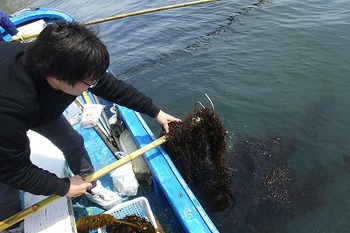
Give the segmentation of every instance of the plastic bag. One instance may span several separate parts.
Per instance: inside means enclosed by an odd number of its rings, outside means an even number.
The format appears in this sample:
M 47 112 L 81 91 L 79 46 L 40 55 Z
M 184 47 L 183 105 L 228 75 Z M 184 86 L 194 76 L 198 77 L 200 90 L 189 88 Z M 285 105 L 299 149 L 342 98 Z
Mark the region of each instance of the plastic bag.
M 132 164 L 133 163 L 129 162 L 111 172 L 110 176 L 112 177 L 113 182 L 115 191 L 120 195 L 123 196 L 133 196 L 137 195 L 138 187 L 139 185 L 132 168 Z M 122 152 L 118 152 L 121 157 L 125 156 L 125 153 Z
M 105 105 L 95 104 L 84 104 L 83 106 L 83 110 L 81 122 L 82 127 L 87 128 L 95 126 L 97 124 L 100 117 L 102 113 L 104 106 Z

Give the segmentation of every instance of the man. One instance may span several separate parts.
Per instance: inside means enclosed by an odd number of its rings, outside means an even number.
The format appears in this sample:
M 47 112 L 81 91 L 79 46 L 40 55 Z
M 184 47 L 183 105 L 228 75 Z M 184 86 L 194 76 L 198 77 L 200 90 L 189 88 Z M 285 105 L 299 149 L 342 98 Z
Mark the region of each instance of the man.
M 12 36 L 16 35 L 17 36 L 22 40 L 24 40 L 26 36 L 23 32 L 19 32 L 16 27 L 9 18 L 5 12 L 1 9 L 0 10 L 0 26 Z M 0 41 L 4 41 L 4 40 L 1 33 L 0 34 Z
M 94 171 L 84 146 L 82 137 L 75 131 L 62 114 L 66 107 L 79 95 L 84 91 L 88 89 L 93 93 L 105 99 L 127 107 L 155 118 L 167 133 L 169 129 L 168 123 L 180 120 L 164 112 L 160 108 L 153 104 L 152 100 L 131 86 L 106 73 L 109 63 L 109 56 L 106 47 L 95 34 L 83 26 L 76 23 L 59 22 L 48 26 L 42 31 L 34 42 L 26 44 L 0 42 L 0 79 L 2 83 L 0 87 L 0 221 L 20 211 L 19 189 L 35 194 L 47 195 L 56 194 L 62 196 L 75 197 L 84 194 L 91 200 L 106 208 L 110 208 L 114 204 L 115 194 L 101 186 L 100 181 L 92 184 L 86 182 L 82 179 Z M 32 164 L 29 157 L 30 153 L 29 142 L 26 133 L 30 128 L 51 140 L 63 152 L 68 164 L 75 175 L 70 178 L 61 178 Z

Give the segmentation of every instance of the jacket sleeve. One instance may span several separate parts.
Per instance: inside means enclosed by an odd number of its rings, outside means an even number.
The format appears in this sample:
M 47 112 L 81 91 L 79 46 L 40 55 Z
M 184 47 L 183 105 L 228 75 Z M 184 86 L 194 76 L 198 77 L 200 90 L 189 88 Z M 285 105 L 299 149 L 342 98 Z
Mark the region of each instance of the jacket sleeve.
M 4 28 L 7 32 L 11 34 L 12 36 L 17 34 L 18 32 L 17 28 L 16 27 L 9 18 L 6 14 L 5 12 L 0 9 L 0 26 Z
M 158 106 L 154 105 L 152 99 L 148 97 L 141 92 L 137 90 L 132 86 L 118 79 L 112 75 L 107 72 L 100 80 L 97 86 L 89 90 L 93 93 L 105 99 L 141 113 L 146 114 L 153 118 L 156 117 L 160 110 Z
M 30 149 L 29 140 L 26 134 L 27 129 L 25 116 L 21 116 L 8 108 L 2 106 L 2 109 L 0 113 L 1 118 L 0 125 L 0 181 L 12 187 L 35 194 L 48 195 L 55 194 L 63 196 L 68 192 L 70 186 L 70 182 L 68 178 L 59 178 L 55 175 L 32 164 L 30 157 Z

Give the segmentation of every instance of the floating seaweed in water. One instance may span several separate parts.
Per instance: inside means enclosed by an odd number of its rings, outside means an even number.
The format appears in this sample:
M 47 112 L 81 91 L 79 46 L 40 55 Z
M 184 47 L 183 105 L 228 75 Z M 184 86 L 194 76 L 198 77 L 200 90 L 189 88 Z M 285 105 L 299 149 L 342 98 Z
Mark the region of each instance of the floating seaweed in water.
M 348 153 L 344 153 L 343 156 L 343 160 L 347 167 L 350 168 L 350 152 L 346 152 Z
M 228 184 L 228 178 L 231 172 L 228 163 L 226 151 L 226 138 L 227 132 L 223 124 L 216 113 L 211 109 L 205 108 L 200 110 L 195 109 L 193 114 L 189 115 L 184 121 L 170 124 L 170 128 L 171 134 L 167 135 L 167 141 L 163 146 L 184 178 L 190 186 L 196 193 L 199 199 L 208 211 L 218 211 L 226 209 L 232 205 L 233 199 L 232 193 Z
M 313 210 L 322 204 L 323 200 L 319 194 L 320 187 L 327 181 L 328 175 L 326 171 L 322 165 L 316 164 L 315 169 L 311 170 L 303 182 L 297 175 L 291 164 L 291 156 L 297 149 L 295 141 L 285 139 L 271 135 L 266 138 L 255 138 L 247 136 L 238 140 L 230 152 L 231 163 L 234 168 L 234 177 L 233 188 L 235 191 L 235 203 L 233 216 L 235 220 L 231 221 L 236 223 L 235 228 L 238 232 L 273 232 L 274 223 L 284 224 L 289 221 L 298 214 L 308 210 Z
M 76 222 L 78 233 L 89 233 L 90 230 L 96 230 L 102 227 L 106 227 L 108 233 L 120 232 L 127 233 L 127 232 L 134 233 L 152 233 L 156 232 L 152 224 L 145 219 L 146 218 L 139 217 L 135 215 L 126 216 L 123 220 L 119 220 L 111 215 L 107 214 L 97 214 L 99 215 L 87 216 L 82 217 Z

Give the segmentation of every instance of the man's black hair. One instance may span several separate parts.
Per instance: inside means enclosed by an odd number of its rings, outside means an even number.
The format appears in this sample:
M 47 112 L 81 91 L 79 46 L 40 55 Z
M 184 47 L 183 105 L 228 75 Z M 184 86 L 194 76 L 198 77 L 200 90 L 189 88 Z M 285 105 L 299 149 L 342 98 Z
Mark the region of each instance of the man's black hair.
M 48 77 L 53 77 L 59 80 L 64 81 L 72 86 L 83 80 L 93 80 L 97 79 L 105 73 L 109 65 L 109 55 L 106 47 L 94 32 L 82 25 L 75 22 L 58 22 L 46 26 L 38 36 L 35 41 L 30 44 L 25 51 L 24 56 L 24 62 L 26 69 L 31 76 L 35 78 L 44 79 Z

